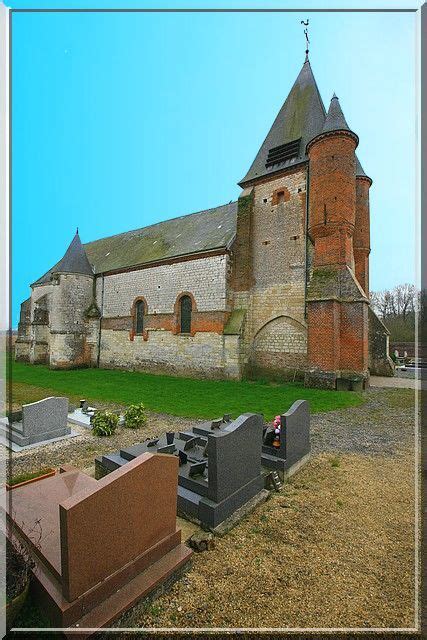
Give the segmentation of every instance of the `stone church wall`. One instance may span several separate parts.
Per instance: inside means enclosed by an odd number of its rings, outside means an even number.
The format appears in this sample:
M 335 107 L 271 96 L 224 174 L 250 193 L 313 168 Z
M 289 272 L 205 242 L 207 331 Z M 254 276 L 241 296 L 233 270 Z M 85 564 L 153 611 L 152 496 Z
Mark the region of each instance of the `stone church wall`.
M 222 333 L 229 315 L 227 295 L 227 281 L 229 270 L 228 255 L 219 255 L 104 276 L 104 283 L 101 277 L 97 279 L 96 293 L 97 303 L 102 313 L 100 352 L 100 367 L 130 368 L 156 372 L 213 378 L 229 377 L 240 378 L 240 347 L 239 336 L 224 336 Z M 181 335 L 176 329 L 176 301 L 183 292 L 188 292 L 194 299 L 192 319 L 193 335 Z M 134 335 L 133 305 L 137 298 L 143 298 L 146 304 L 145 335 Z
M 115 367 L 161 373 L 202 377 L 203 378 L 240 378 L 239 345 L 238 336 L 225 336 L 209 332 L 199 332 L 192 336 L 174 335 L 169 331 L 158 330 L 149 332 L 149 340 L 144 340 L 143 336 L 136 336 L 130 342 L 128 333 L 124 331 L 103 330 L 101 336 L 101 347 L 100 366 L 107 368 Z
M 227 293 L 226 288 L 227 266 L 228 256 L 221 255 L 168 264 L 127 272 L 108 275 L 104 277 L 104 299 L 102 303 L 102 279 L 97 277 L 97 303 L 102 312 L 102 317 L 122 317 L 130 315 L 135 298 L 143 296 L 148 306 L 148 313 L 172 313 L 178 295 L 185 290 L 191 292 L 195 299 L 198 311 L 207 311 L 226 310 Z

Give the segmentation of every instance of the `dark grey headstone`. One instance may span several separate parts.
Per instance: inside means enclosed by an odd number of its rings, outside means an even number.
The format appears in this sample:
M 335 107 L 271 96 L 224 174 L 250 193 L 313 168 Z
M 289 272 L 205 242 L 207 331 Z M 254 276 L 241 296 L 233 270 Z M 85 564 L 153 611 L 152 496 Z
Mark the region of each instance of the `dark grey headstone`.
M 234 421 L 228 424 L 220 431 L 211 432 L 208 436 L 208 445 L 207 449 L 209 462 L 208 470 L 209 488 L 209 498 L 217 503 L 230 495 L 255 478 L 259 477 L 261 472 L 261 455 L 263 424 L 263 415 L 247 413 L 240 416 Z
M 196 437 L 192 438 L 191 438 L 185 442 L 184 449 L 186 451 L 192 449 L 198 442 L 198 438 Z
M 188 463 L 188 457 L 187 455 L 184 451 L 180 450 L 178 452 L 179 458 L 179 462 L 180 466 Z
M 309 403 L 304 400 L 299 400 L 294 402 L 288 411 L 281 416 L 281 439 L 280 456 L 286 459 L 284 470 L 287 470 L 309 453 L 310 453 L 310 420 Z
M 176 449 L 176 446 L 173 444 L 168 445 L 159 447 L 158 446 L 157 453 L 170 454 L 174 453 Z
M 189 474 L 190 478 L 198 475 L 203 475 L 203 474 L 206 469 L 206 461 L 202 462 L 195 463 L 190 465 Z

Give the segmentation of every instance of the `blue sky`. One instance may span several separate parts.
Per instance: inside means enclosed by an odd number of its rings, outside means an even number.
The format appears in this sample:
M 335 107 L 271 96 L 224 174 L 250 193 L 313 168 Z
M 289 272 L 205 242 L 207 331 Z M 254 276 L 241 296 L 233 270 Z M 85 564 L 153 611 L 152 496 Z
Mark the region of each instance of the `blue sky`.
M 415 160 L 415 13 L 211 13 L 207 14 L 87 13 L 14 13 L 13 18 L 13 136 L 13 212 L 13 325 L 17 324 L 20 302 L 29 295 L 29 285 L 62 256 L 78 226 L 83 242 L 221 204 L 239 197 L 237 182 L 245 174 L 303 64 L 305 44 L 300 20 L 310 17 L 311 65 L 326 107 L 335 90 L 349 124 L 360 137 L 358 155 L 366 172 L 374 179 L 371 191 L 371 289 L 378 290 L 403 282 L 414 282 Z M 12 2 L 13 7 L 43 7 L 48 3 Z M 125 6 L 125 3 L 95 2 L 92 6 Z M 90 6 L 86 3 L 68 2 L 66 6 Z

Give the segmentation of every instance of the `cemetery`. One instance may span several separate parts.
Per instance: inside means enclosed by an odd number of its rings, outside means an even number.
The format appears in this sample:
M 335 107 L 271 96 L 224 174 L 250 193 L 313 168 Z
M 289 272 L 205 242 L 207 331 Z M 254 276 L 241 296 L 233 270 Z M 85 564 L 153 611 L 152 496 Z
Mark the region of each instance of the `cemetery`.
M 340 572 L 359 579 L 373 560 L 373 588 L 376 572 L 374 559 L 384 528 L 393 538 L 394 557 L 386 556 L 394 582 L 406 579 L 410 546 L 406 543 L 411 511 L 393 513 L 392 503 L 406 504 L 410 488 L 406 454 L 410 435 L 401 425 L 410 424 L 411 397 L 403 390 L 371 390 L 361 395 L 362 405 L 322 412 L 316 403 L 292 396 L 299 387 L 282 388 L 282 401 L 271 400 L 268 415 L 257 412 L 228 413 L 231 402 L 224 395 L 221 416 L 202 419 L 147 412 L 147 420 L 136 429 L 125 424 L 129 404 L 105 404 L 90 395 L 54 398 L 67 407 L 67 425 L 76 434 L 63 440 L 45 440 L 9 454 L 10 475 L 25 478 L 10 489 L 9 538 L 25 540 L 35 565 L 29 595 L 14 623 L 21 628 L 36 617 L 41 627 L 98 628 L 104 626 L 133 627 L 280 626 L 283 620 L 305 627 L 319 605 L 324 607 L 323 624 L 343 607 L 338 590 L 320 586 L 315 575 L 334 576 L 335 561 L 340 558 Z M 387 605 L 372 604 L 371 621 L 393 620 L 392 604 L 406 620 L 410 609 L 409 597 L 391 594 Z M 117 429 L 108 437 L 95 436 L 92 417 L 103 415 L 106 407 L 117 419 Z M 266 608 L 261 602 L 283 587 L 287 596 L 282 604 Z M 53 430 L 63 414 L 52 412 L 50 426 Z M 17 383 L 17 398 L 21 395 L 26 383 Z M 360 525 L 367 528 L 362 541 L 357 530 Z M 357 598 L 351 614 L 358 621 Z M 36 469 L 53 470 L 37 478 Z M 13 418 L 19 418 L 20 407 L 14 406 Z M 274 398 L 276 386 L 266 386 Z M 380 461 L 382 477 L 375 471 Z
M 178 495 L 178 513 L 184 517 L 195 520 L 204 527 L 214 530 L 236 511 L 257 496 L 262 499 L 265 494 L 264 489 L 270 487 L 273 482 L 270 469 L 280 472 L 282 480 L 286 471 L 291 472 L 293 467 L 307 461 L 310 453 L 309 434 L 309 410 L 307 401 L 299 401 L 283 416 L 281 432 L 276 435 L 279 445 L 278 449 L 271 444 L 271 438 L 277 430 L 264 427 L 263 415 L 245 413 L 232 422 L 229 414 L 212 421 L 196 425 L 189 431 L 180 433 L 168 432 L 163 437 L 145 442 L 96 459 L 96 472 L 99 477 L 126 464 L 140 455 L 150 451 L 177 456 L 179 460 Z

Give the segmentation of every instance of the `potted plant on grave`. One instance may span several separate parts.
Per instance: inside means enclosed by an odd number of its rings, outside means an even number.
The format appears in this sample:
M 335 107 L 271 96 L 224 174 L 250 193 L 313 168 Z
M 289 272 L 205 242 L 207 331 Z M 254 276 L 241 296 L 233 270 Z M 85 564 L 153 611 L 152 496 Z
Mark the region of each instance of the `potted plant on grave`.
M 145 426 L 147 422 L 147 417 L 145 411 L 145 407 L 143 403 L 141 403 L 134 405 L 130 405 L 126 410 L 124 414 L 124 421 L 125 427 L 136 429 L 141 428 Z
M 98 411 L 91 417 L 90 422 L 94 435 L 102 437 L 106 436 L 110 436 L 114 434 L 117 428 L 119 421 L 119 416 L 111 411 Z
M 27 545 L 23 542 L 16 539 L 13 545 L 7 538 L 6 541 L 6 621 L 7 627 L 10 628 L 26 600 L 30 586 L 31 572 L 35 565 Z

